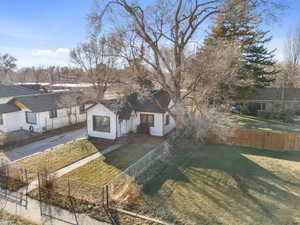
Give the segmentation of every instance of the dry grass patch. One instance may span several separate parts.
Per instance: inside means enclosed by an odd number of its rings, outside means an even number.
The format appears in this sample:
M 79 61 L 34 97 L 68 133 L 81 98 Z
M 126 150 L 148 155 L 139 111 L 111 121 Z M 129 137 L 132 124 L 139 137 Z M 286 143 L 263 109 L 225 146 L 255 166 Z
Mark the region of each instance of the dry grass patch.
M 251 129 L 257 129 L 265 131 L 279 132 L 290 133 L 300 133 L 300 124 L 298 123 L 285 123 L 277 120 L 258 118 L 258 117 L 243 115 L 234 114 L 226 117 L 226 119 L 221 123 L 224 125 L 228 127 L 234 128 Z
M 114 151 L 96 159 L 85 165 L 65 175 L 65 176 L 73 179 L 77 179 L 91 184 L 105 184 L 114 177 L 119 174 L 125 169 L 149 152 L 156 145 L 162 142 L 162 138 L 146 136 L 138 136 L 132 143 L 122 147 Z
M 103 149 L 95 146 L 92 142 L 88 140 L 82 139 L 83 140 L 78 140 L 65 144 L 35 155 L 29 157 L 17 162 L 17 166 L 18 165 L 27 169 L 28 171 L 29 180 L 35 179 L 38 169 L 43 168 L 47 168 L 48 173 L 52 173 L 71 164 L 76 162 L 97 152 Z

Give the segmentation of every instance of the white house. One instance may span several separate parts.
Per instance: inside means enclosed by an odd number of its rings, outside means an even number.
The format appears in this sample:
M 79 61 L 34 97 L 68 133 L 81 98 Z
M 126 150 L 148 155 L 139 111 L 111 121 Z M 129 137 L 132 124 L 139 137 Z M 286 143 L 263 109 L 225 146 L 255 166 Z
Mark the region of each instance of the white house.
M 76 104 L 76 99 L 72 98 L 65 98 L 70 93 L 38 93 L 12 97 L 4 97 L 0 98 L 0 131 L 5 132 L 10 132 L 18 130 L 25 130 L 42 133 L 43 132 L 73 124 L 86 121 L 86 111 L 87 105 L 80 105 Z
M 88 108 L 87 113 L 87 121 L 88 135 L 92 137 L 108 139 L 116 139 L 127 134 L 131 131 L 138 129 L 138 126 L 146 127 L 149 131 L 150 135 L 157 136 L 163 136 L 165 135 L 175 128 L 175 120 L 171 117 L 167 111 L 168 108 L 172 103 L 167 93 L 161 90 L 152 93 L 152 96 L 144 97 L 139 96 L 137 93 L 131 95 L 124 98 L 108 100 L 105 100 Z

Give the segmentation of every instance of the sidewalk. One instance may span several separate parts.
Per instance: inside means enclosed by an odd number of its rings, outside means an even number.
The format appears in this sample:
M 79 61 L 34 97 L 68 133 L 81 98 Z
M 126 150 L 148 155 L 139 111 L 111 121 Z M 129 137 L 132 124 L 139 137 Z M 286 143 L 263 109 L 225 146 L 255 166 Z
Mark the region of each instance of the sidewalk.
M 3 209 L 10 214 L 15 215 L 37 224 L 48 225 L 109 225 L 109 223 L 101 222 L 91 218 L 91 217 L 81 214 L 77 214 L 77 222 L 75 215 L 67 210 L 58 207 L 46 205 L 43 202 L 43 215 L 41 215 L 40 210 L 40 202 L 29 197 L 20 195 L 20 193 L 7 191 L 0 188 L 0 209 L 4 208 Z
M 15 148 L 5 152 L 3 152 L 3 155 L 10 161 L 15 161 L 23 159 L 47 150 L 74 140 L 79 138 L 83 138 L 86 137 L 86 128 L 83 128 L 79 129 L 68 132 L 50 137 L 39 141 L 33 142 L 29 144 Z
M 10 214 L 18 216 L 34 223 L 46 225 L 102 225 L 110 225 L 107 223 L 98 221 L 86 215 L 82 214 L 76 214 L 77 218 L 77 222 L 75 215 L 69 211 L 55 206 L 47 205 L 44 203 L 42 203 L 43 207 L 42 206 L 43 215 L 41 215 L 41 206 L 39 201 L 26 196 L 26 194 L 34 189 L 38 188 L 38 182 L 39 181 L 35 180 L 28 185 L 17 192 L 11 192 L 0 188 L 0 209 L 2 208 Z M 77 168 L 82 166 L 91 161 L 99 157 L 115 150 L 121 147 L 121 144 L 115 144 L 103 150 L 70 165 L 55 172 L 54 175 L 58 176 L 62 176 Z

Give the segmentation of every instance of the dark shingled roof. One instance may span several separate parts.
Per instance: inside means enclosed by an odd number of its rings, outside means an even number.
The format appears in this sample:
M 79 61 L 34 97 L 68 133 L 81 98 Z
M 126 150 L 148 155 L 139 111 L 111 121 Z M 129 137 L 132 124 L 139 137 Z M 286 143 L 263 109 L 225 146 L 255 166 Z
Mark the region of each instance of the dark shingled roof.
M 146 95 L 144 96 L 138 93 L 134 93 L 124 98 L 115 99 L 109 100 L 105 100 L 101 101 L 101 105 L 102 104 L 109 109 L 114 112 L 118 114 L 120 119 L 129 119 L 131 114 L 133 110 L 139 112 L 165 113 L 167 109 L 170 102 L 170 98 L 167 92 L 166 92 L 162 90 L 157 90 L 159 91 L 153 91 L 150 95 Z
M 64 97 L 71 93 L 69 93 L 63 92 L 65 93 L 55 93 L 43 94 L 27 96 L 16 97 L 15 99 L 19 101 L 26 106 L 33 112 L 45 112 L 56 109 L 63 108 L 67 105 L 69 106 L 77 104 L 76 103 L 76 101 L 75 97 L 73 98 L 64 99 Z
M 21 85 L 17 85 L 24 88 L 31 89 L 36 91 L 40 91 L 43 87 L 41 84 L 19 84 Z
M 162 90 L 157 90 L 159 91 L 154 91 L 148 96 L 146 95 L 144 96 L 137 93 L 131 94 L 133 95 L 128 96 L 128 100 L 133 107 L 135 111 L 144 112 L 161 113 L 165 113 L 168 107 L 170 102 L 170 98 L 167 92 L 166 92 Z
M 130 105 L 126 100 L 126 98 L 120 98 L 118 99 L 104 100 L 100 103 L 104 105 L 104 106 L 112 111 L 117 113 L 118 114 L 120 119 L 129 119 L 131 115 L 133 109 Z
M 262 100 L 260 101 L 267 100 L 272 101 L 276 100 L 280 100 L 282 99 L 282 95 L 284 92 L 284 99 L 290 101 L 300 101 L 300 88 L 283 88 L 285 89 L 279 88 L 266 88 L 262 89 L 259 89 L 252 95 L 245 99 L 248 100 Z
M 14 101 L 9 101 L 9 102 L 1 104 L 0 105 L 0 113 L 7 113 L 20 111 L 20 109 L 12 102 Z
M 12 97 L 19 96 L 31 95 L 41 93 L 38 91 L 33 89 L 29 89 L 18 85 L 0 85 L 0 98 Z

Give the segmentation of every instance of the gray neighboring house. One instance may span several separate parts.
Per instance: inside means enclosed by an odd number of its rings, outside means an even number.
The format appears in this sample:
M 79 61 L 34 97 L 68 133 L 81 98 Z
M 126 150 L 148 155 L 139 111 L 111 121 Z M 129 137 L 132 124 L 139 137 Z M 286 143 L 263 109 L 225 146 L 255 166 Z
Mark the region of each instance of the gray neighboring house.
M 243 105 L 243 107 L 256 112 L 275 113 L 281 111 L 289 111 L 297 113 L 300 113 L 300 88 L 266 88 L 257 90 L 257 92 L 250 96 L 240 101 Z
M 39 94 L 41 93 L 38 89 L 34 88 L 30 88 L 19 85 L 1 85 L 0 83 L 0 99 L 5 98 L 7 98 L 19 96 L 24 96 L 28 95 Z

